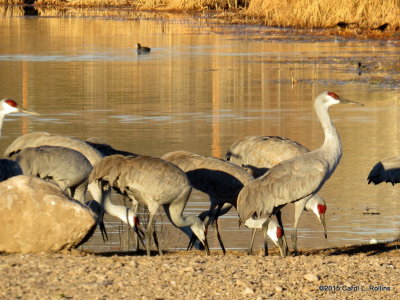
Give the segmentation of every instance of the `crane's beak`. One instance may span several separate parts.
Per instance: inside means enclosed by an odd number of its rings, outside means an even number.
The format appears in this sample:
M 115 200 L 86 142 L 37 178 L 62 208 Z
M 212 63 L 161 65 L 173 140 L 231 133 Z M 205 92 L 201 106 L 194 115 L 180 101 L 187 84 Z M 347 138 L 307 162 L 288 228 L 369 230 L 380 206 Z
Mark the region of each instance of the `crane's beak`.
M 21 112 L 33 115 L 39 116 L 40 114 L 34 111 L 29 110 L 19 106 L 17 107 L 19 111 L 20 112 Z
M 283 238 L 281 237 L 277 240 L 279 241 L 275 244 L 278 246 L 280 253 L 282 257 L 286 257 L 287 254 L 286 249 L 287 251 L 285 244 L 287 243 L 285 243 Z
M 327 234 L 326 225 L 325 218 L 325 214 L 320 214 L 319 217 L 319 221 L 321 222 L 322 226 L 323 226 L 325 239 L 327 239 Z
M 362 103 L 357 102 L 344 99 L 340 98 L 339 101 L 340 103 L 345 104 L 355 105 L 360 106 L 364 106 L 364 104 Z
M 144 241 L 143 241 L 145 237 L 144 231 L 141 229 L 140 225 L 136 224 L 133 228 L 134 231 L 137 235 L 139 239 L 143 246 L 145 246 Z
M 187 251 L 191 250 L 197 239 L 198 239 L 196 235 L 193 233 L 191 236 L 190 241 L 187 248 Z M 206 255 L 210 255 L 210 252 L 207 239 L 206 237 L 205 240 L 201 242 L 204 247 L 204 249 L 206 253 Z
M 103 241 L 103 242 L 108 241 L 108 237 L 104 223 L 102 218 L 101 217 L 101 221 L 98 221 L 98 225 L 100 230 Z

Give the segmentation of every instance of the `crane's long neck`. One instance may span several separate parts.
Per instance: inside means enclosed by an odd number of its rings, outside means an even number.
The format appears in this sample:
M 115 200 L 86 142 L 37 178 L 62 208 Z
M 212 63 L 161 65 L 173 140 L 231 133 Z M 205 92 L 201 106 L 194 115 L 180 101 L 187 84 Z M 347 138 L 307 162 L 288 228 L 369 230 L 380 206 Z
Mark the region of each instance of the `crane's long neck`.
M 172 203 L 168 205 L 164 205 L 164 209 L 167 216 L 170 220 L 173 225 L 180 228 L 185 227 L 189 227 L 193 225 L 194 224 L 191 218 L 184 218 L 182 214 L 183 214 L 183 211 L 186 206 L 186 204 L 191 192 L 191 187 L 189 186 L 185 188 L 184 188 L 180 194 Z
M 103 207 L 105 212 L 112 216 L 116 217 L 126 224 L 132 227 L 134 226 L 133 217 L 133 213 L 131 209 L 125 206 L 113 204 L 111 200 L 111 190 L 104 191 L 103 186 L 103 182 L 98 182 L 94 181 L 87 186 L 92 195 L 95 201 L 99 202 Z
M 2 128 L 5 115 L 6 114 L 0 113 L 0 135 L 1 137 L 1 132 Z
M 329 170 L 328 177 L 332 174 L 339 162 L 341 158 L 342 154 L 342 145 L 339 136 L 335 127 L 331 121 L 329 116 L 327 107 L 323 106 L 319 106 L 315 105 L 315 110 L 320 121 L 323 129 L 325 138 L 323 144 L 317 151 L 321 152 L 325 160 L 327 161 Z

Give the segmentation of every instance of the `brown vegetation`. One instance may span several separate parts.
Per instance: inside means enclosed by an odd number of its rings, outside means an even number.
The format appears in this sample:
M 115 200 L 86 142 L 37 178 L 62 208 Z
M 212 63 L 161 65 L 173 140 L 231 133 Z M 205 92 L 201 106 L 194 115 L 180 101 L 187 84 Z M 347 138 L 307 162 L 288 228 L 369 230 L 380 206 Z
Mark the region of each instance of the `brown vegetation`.
M 196 1 L 190 0 L 75 0 L 35 0 L 36 5 L 47 5 L 107 7 L 128 7 L 136 9 L 168 10 L 179 11 L 216 11 L 229 10 L 234 12 L 235 17 L 230 17 L 233 22 L 255 22 L 262 22 L 269 26 L 307 28 L 329 28 L 336 27 L 337 23 L 342 22 L 348 23 L 350 28 L 374 29 L 385 23 L 389 23 L 387 30 L 391 31 L 400 29 L 400 0 L 357 0 L 353 1 L 343 0 L 332 1 L 328 0 L 299 0 L 295 1 L 291 0 L 202 0 Z M 26 2 L 22 0 L 0 0 L 4 4 L 20 4 Z

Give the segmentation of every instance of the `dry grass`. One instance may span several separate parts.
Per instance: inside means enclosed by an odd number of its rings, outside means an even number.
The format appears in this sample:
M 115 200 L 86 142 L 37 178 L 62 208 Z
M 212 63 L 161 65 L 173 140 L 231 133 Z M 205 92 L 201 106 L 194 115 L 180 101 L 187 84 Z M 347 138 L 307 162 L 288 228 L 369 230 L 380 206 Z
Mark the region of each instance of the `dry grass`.
M 334 1 L 330 0 L 220 0 L 36 0 L 36 4 L 49 5 L 82 6 L 113 7 L 120 7 L 122 6 L 143 9 L 156 9 L 180 11 L 222 10 L 229 9 L 235 11 L 235 19 L 251 22 L 254 18 L 263 20 L 266 25 L 271 26 L 306 28 L 324 28 L 335 27 L 338 22 L 344 22 L 351 23 L 353 27 L 368 29 L 373 29 L 384 23 L 390 23 L 389 30 L 400 30 L 400 0 L 338 0 Z M 0 3 L 10 4 L 11 3 L 23 3 L 23 0 L 0 0 Z
M 331 27 L 342 21 L 350 23 L 354 23 L 359 27 L 372 29 L 384 23 L 390 23 L 393 28 L 400 27 L 400 0 L 355 0 L 351 1 L 345 0 L 338 0 L 334 1 L 328 0 L 315 0 L 311 1 L 305 0 L 299 0 L 295 1 L 291 0 L 251 0 L 249 6 L 245 13 L 252 16 L 264 17 L 266 25 L 273 26 L 296 27 L 304 27 L 308 28 L 315 27 Z

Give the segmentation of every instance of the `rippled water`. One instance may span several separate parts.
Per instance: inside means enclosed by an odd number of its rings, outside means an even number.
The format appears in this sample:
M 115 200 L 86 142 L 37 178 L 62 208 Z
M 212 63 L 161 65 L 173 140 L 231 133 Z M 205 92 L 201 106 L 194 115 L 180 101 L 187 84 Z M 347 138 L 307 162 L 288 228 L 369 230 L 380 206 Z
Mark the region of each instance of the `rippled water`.
M 322 91 L 331 90 L 347 98 L 365 103 L 365 107 L 334 106 L 329 111 L 342 139 L 344 154 L 339 167 L 320 193 L 328 203 L 327 217 L 328 239 L 323 239 L 322 228 L 311 213 L 304 213 L 299 226 L 299 248 L 308 248 L 334 246 L 378 240 L 394 239 L 399 235 L 400 207 L 398 187 L 387 184 L 376 186 L 367 185 L 366 177 L 375 163 L 386 156 L 398 154 L 399 75 L 398 60 L 400 50 L 399 43 L 394 41 L 362 41 L 328 38 L 318 41 L 308 37 L 295 39 L 285 31 L 270 30 L 259 26 L 222 26 L 203 19 L 169 18 L 126 18 L 58 16 L 24 17 L 20 14 L 3 14 L 0 20 L 0 33 L 4 42 L 0 44 L 0 98 L 9 97 L 41 113 L 37 118 L 19 114 L 6 116 L 0 144 L 2 150 L 21 134 L 34 131 L 46 131 L 85 138 L 98 135 L 116 148 L 142 154 L 160 156 L 169 151 L 186 150 L 205 155 L 223 156 L 230 145 L 237 139 L 247 135 L 276 135 L 291 138 L 312 149 L 319 147 L 323 140 L 321 127 L 312 109 L 312 99 Z M 239 230 L 237 214 L 233 211 L 221 219 L 222 236 L 228 248 L 247 248 L 249 231 L 241 226 Z M 113 231 L 112 240 L 105 244 L 94 237 L 90 243 L 98 250 L 127 249 L 120 239 L 126 239 L 121 224 L 109 218 L 109 228 Z M 163 240 L 167 247 L 179 248 L 187 246 L 187 238 L 169 224 L 165 216 L 160 216 Z M 208 207 L 208 199 L 199 192 L 194 192 L 186 209 L 185 214 L 197 214 Z M 282 210 L 287 236 L 292 232 L 293 206 L 289 205 Z M 133 48 L 137 41 L 152 48 L 151 54 L 138 56 Z M 367 207 L 381 213 L 376 215 L 364 214 Z M 212 247 L 219 247 L 212 231 L 210 237 Z M 257 247 L 262 247 L 261 237 L 257 237 Z M 356 67 L 362 62 L 362 70 Z

